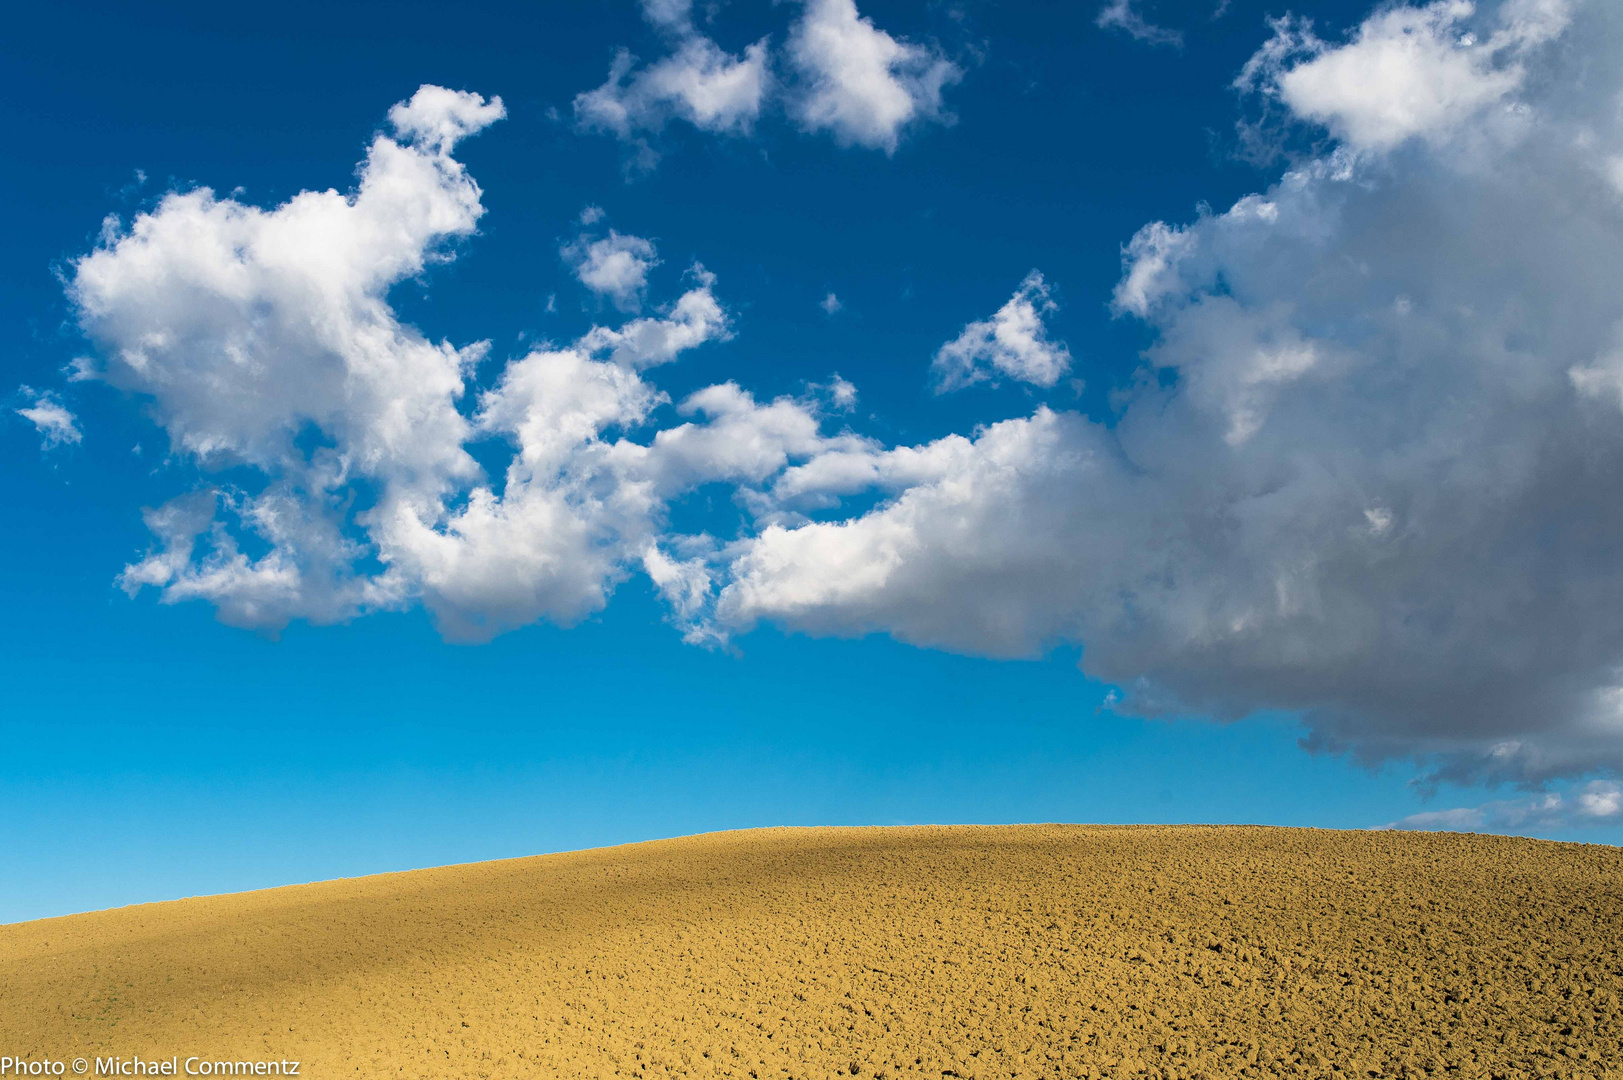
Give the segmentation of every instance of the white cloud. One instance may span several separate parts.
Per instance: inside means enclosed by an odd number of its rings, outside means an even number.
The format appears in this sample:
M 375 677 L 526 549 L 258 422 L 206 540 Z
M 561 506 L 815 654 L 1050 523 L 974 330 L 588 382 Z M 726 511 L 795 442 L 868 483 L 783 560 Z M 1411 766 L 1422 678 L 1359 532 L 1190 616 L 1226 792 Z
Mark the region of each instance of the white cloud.
M 1550 792 L 1512 800 L 1494 800 L 1478 806 L 1417 813 L 1381 827 L 1386 829 L 1425 831 L 1473 831 L 1504 832 L 1543 831 L 1623 823 L 1623 788 L 1614 782 L 1594 780 L 1566 795 Z
M 360 546 L 346 531 L 343 508 L 358 477 L 370 479 L 393 501 L 426 509 L 476 477 L 479 469 L 463 447 L 472 429 L 457 407 L 467 372 L 484 348 L 434 343 L 397 321 L 384 298 L 390 286 L 452 256 L 448 243 L 472 233 L 482 211 L 479 188 L 450 154 L 457 139 L 502 116 L 501 102 L 427 86 L 391 112 L 397 138 L 379 134 L 368 149 L 355 192 L 304 192 L 269 212 L 200 189 L 170 194 L 74 264 L 69 291 L 84 333 L 99 347 L 100 363 L 81 372 L 148 398 L 175 451 L 211 467 L 247 464 L 268 478 L 263 490 L 188 496 L 148 516 L 160 546 L 124 574 L 127 586 L 160 585 L 166 600 L 205 597 L 234 624 L 273 629 L 296 617 L 331 621 L 365 607 L 399 603 L 406 586 L 393 568 L 368 577 L 353 569 Z M 251 533 L 268 549 L 256 558 L 245 554 L 237 536 Z M 297 436 L 313 427 L 324 435 L 319 445 L 304 450 Z
M 24 384 L 18 391 L 32 403 L 27 406 L 15 409 L 15 414 L 29 420 L 35 427 L 40 436 L 43 450 L 66 444 L 76 444 L 82 441 L 82 434 L 75 416 L 52 391 L 37 391 Z
M 670 31 L 683 32 L 692 30 L 692 0 L 643 0 L 642 5 L 644 17 L 652 26 Z
M 650 549 L 686 550 L 681 538 L 661 538 L 668 505 L 692 487 L 717 481 L 748 488 L 806 456 L 856 441 L 822 436 L 817 404 L 785 398 L 762 404 L 731 383 L 701 391 L 680 406 L 683 421 L 641 443 L 629 438 L 667 398 L 641 372 L 731 333 L 710 273 L 695 264 L 685 293 L 653 315 L 592 329 L 570 346 L 544 345 L 504 364 L 494 384 L 466 401 L 474 365 L 489 346 L 433 343 L 398 321 L 385 299 L 390 286 L 453 254 L 446 241 L 471 233 L 482 212 L 479 189 L 449 153 L 473 122 L 499 116 L 500 104 L 426 87 L 396 111 L 397 136 L 374 139 L 353 193 L 306 192 L 268 211 L 203 191 L 170 195 L 75 263 L 69 290 L 82 327 L 102 357 L 81 371 L 148 398 L 175 451 L 210 470 L 247 465 L 263 482 L 188 491 L 146 514 L 155 546 L 120 577 L 126 590 L 158 589 L 164 602 L 206 599 L 226 622 L 273 633 L 291 620 L 336 621 L 373 609 L 424 602 L 448 638 L 474 641 L 541 619 L 568 624 L 601 607 L 615 584 L 635 568 L 661 568 Z M 639 296 L 654 252 L 646 242 L 613 234 L 581 250 L 582 278 L 607 295 Z M 500 478 L 488 478 L 467 452 L 467 443 L 492 438 L 507 442 L 512 455 Z
M 725 643 L 725 635 L 706 617 L 712 601 L 714 578 L 708 557 L 714 546 L 707 537 L 691 538 L 686 546 L 698 548 L 698 557 L 683 559 L 673 558 L 656 544 L 650 544 L 643 553 L 642 567 L 670 609 L 672 620 L 683 633 L 683 639 L 690 644 L 711 646 Z
M 635 312 L 641 308 L 647 285 L 647 272 L 659 263 L 655 246 L 646 239 L 611 231 L 603 238 L 581 237 L 562 248 L 561 255 L 571 265 L 578 280 L 594 293 L 610 300 L 620 311 Z
M 671 53 L 642 68 L 628 49 L 617 51 L 604 84 L 575 97 L 573 107 L 578 128 L 615 135 L 631 148 L 628 170 L 651 170 L 660 158 L 652 139 L 673 120 L 682 120 L 706 132 L 738 136 L 750 134 L 770 103 L 780 102 L 807 132 L 829 132 L 841 145 L 856 145 L 894 153 L 906 129 L 924 122 L 952 123 L 942 99 L 943 88 L 959 81 L 963 72 L 936 48 L 895 38 L 859 14 L 853 0 L 806 0 L 799 18 L 792 22 L 777 70 L 790 81 L 778 82 L 767 37 L 747 47 L 741 57 L 729 53 L 694 27 L 691 0 L 645 0 L 643 18 L 668 41 Z
M 1184 40 L 1181 33 L 1154 24 L 1145 19 L 1135 6 L 1134 0 L 1108 0 L 1096 16 L 1096 24 L 1101 28 L 1122 30 L 1134 38 L 1155 45 L 1167 45 L 1180 48 Z
M 1609 822 L 1623 819 L 1623 790 L 1618 784 L 1593 781 L 1578 792 L 1575 800 L 1574 819 L 1587 823 Z
M 771 494 L 783 504 L 816 506 L 838 496 L 877 488 L 898 494 L 879 509 L 851 520 L 770 526 L 737 552 L 717 604 L 718 620 L 738 630 L 765 618 L 810 633 L 860 634 L 880 629 L 917 643 L 990 655 L 1017 655 L 1032 649 L 1027 630 L 1042 604 L 1041 593 L 1026 584 L 1061 573 L 1053 547 L 1055 518 L 1068 518 L 1073 510 L 1061 501 L 1046 502 L 1031 490 L 1045 478 L 1061 477 L 1086 466 L 1086 453 L 1068 445 L 1072 438 L 1089 438 L 1078 419 L 1044 410 L 1031 419 L 995 424 L 973 442 L 955 435 L 920 448 L 856 448 L 821 456 L 786 473 Z
M 582 338 L 577 347 L 589 355 L 604 353 L 616 364 L 638 370 L 672 361 L 682 352 L 712 340 L 724 340 L 730 336 L 729 318 L 712 291 L 715 278 L 696 263 L 687 273 L 695 284 L 660 316 L 636 319 L 617 328 L 595 327 Z
M 1042 318 L 1058 307 L 1050 297 L 1050 289 L 1039 271 L 1031 271 L 1014 294 L 989 320 L 970 322 L 957 338 L 940 347 L 931 365 L 938 392 L 948 392 L 1001 375 L 1046 388 L 1051 387 L 1070 369 L 1071 357 L 1065 343 L 1050 341 Z
M 960 69 L 932 48 L 896 39 L 859 14 L 853 0 L 806 0 L 802 15 L 791 28 L 785 54 L 802 80 L 793 93 L 792 109 L 805 130 L 830 132 L 838 141 L 894 153 L 904 129 L 920 121 L 951 122 L 942 102 L 942 89 L 962 78 Z
M 480 352 L 429 341 L 397 321 L 382 299 L 389 286 L 451 257 L 447 242 L 471 234 L 482 213 L 479 188 L 451 156 L 448 133 L 475 114 L 494 120 L 501 103 L 426 88 L 394 113 L 408 123 L 400 142 L 380 134 L 369 147 L 356 192 L 303 192 L 272 212 L 218 197 L 207 188 L 169 195 L 75 264 L 69 291 L 85 334 L 102 348 L 103 367 L 92 373 L 122 389 L 153 395 L 175 448 L 211 461 L 240 461 L 259 466 L 304 457 L 292 447 L 293 434 L 304 422 L 333 427 L 355 459 L 373 468 L 412 475 L 431 490 L 476 471 L 460 444 L 467 425 L 455 408 L 465 369 Z
M 1555 49 L 1520 52 L 1519 121 L 1490 137 L 1420 138 L 1401 155 L 1330 152 L 1305 162 L 1267 190 L 1179 227 L 1151 224 L 1127 247 L 1116 309 L 1147 321 L 1155 336 L 1142 380 L 1120 393 L 1120 418 L 1109 425 L 1050 410 L 918 447 L 834 453 L 788 469 L 768 491 L 786 510 L 823 508 L 817 521 L 784 521 L 730 547 L 715 601 L 716 621 L 741 632 L 763 620 L 810 633 L 886 633 L 922 645 L 996 656 L 1036 655 L 1056 641 L 1080 642 L 1087 671 L 1127 692 L 1124 707 L 1141 713 L 1234 716 L 1276 710 L 1303 715 L 1314 747 L 1428 761 L 1433 777 L 1531 782 L 1623 766 L 1623 632 L 1613 615 L 1623 600 L 1623 510 L 1608 478 L 1623 468 L 1623 282 L 1614 253 L 1623 245 L 1623 213 L 1603 170 L 1623 146 L 1623 80 L 1605 59 L 1623 47 L 1623 10 L 1590 4 Z M 1561 24 L 1556 5 L 1506 4 L 1484 17 L 1529 42 Z M 877 492 L 885 501 L 854 517 L 830 513 L 846 495 Z
M 447 155 L 458 142 L 505 117 L 505 109 L 499 97 L 487 101 L 479 95 L 425 84 L 410 100 L 396 104 L 389 110 L 388 119 L 401 141 L 414 144 L 435 155 Z
M 655 312 L 511 359 L 485 388 L 469 386 L 482 347 L 430 342 L 395 317 L 386 294 L 473 231 L 480 192 L 437 135 L 374 139 L 354 193 L 304 193 L 269 211 L 201 192 L 171 195 L 74 265 L 71 296 L 101 360 L 86 370 L 148 399 L 175 450 L 252 488 L 187 493 L 150 516 L 155 550 L 125 573 L 125 585 L 210 600 L 228 621 L 262 628 L 423 601 L 450 637 L 476 639 L 541 618 L 567 624 L 601 607 L 623 576 L 648 573 L 689 639 L 714 643 L 766 620 L 793 632 L 869 634 L 980 655 L 1032 656 L 1061 641 L 1080 645 L 1086 671 L 1122 690 L 1124 711 L 1227 718 L 1274 710 L 1302 715 L 1310 746 L 1426 761 L 1433 777 L 1529 783 L 1623 768 L 1623 508 L 1613 482 L 1622 470 L 1623 205 L 1605 170 L 1623 151 L 1622 9 L 1597 3 L 1576 9 L 1557 49 L 1523 48 L 1515 125 L 1413 139 L 1396 154 L 1338 145 L 1222 212 L 1150 227 L 1128 244 L 1115 308 L 1152 334 L 1144 366 L 1109 423 L 1050 408 L 915 446 L 889 446 L 841 429 L 844 379 L 765 402 L 731 381 L 690 394 L 663 428 L 654 367 L 732 331 L 709 275 L 696 269 L 683 296 Z M 1047 288 L 1030 279 L 1011 302 L 947 360 L 957 376 L 1058 378 L 1057 344 L 1038 351 Z M 673 533 L 671 505 L 704 484 L 727 485 L 747 519 L 736 536 Z M 1531 41 L 1560 11 L 1514 0 L 1482 17 Z M 476 439 L 502 439 L 511 451 L 500 476 L 487 478 L 465 449 Z M 1571 813 L 1606 818 L 1618 805 L 1608 789 L 1570 795 Z M 445 130 L 454 118 L 423 117 L 412 132 Z M 489 107 L 457 98 L 457 114 Z
M 843 305 L 834 292 L 829 292 L 820 303 L 819 306 L 826 314 L 831 316 L 843 309 Z
M 1297 117 L 1326 125 L 1345 145 L 1359 150 L 1387 150 L 1413 137 L 1444 139 L 1520 88 L 1527 74 L 1521 56 L 1562 33 L 1570 18 L 1567 0 L 1520 0 L 1500 6 L 1498 24 L 1488 36 L 1480 37 L 1467 26 L 1476 9 L 1469 0 L 1439 0 L 1422 8 L 1400 5 L 1383 9 L 1364 21 L 1345 45 L 1331 46 L 1317 37 L 1308 21 L 1283 18 L 1274 23 L 1275 35 L 1248 63 L 1237 84 L 1244 88 L 1259 88 L 1278 96 Z
M 748 46 L 741 57 L 729 54 L 709 38 L 693 29 L 686 4 L 658 3 L 645 5 L 645 15 L 658 27 L 676 33 L 673 52 L 640 70 L 629 50 L 618 51 L 603 86 L 576 96 L 573 106 L 577 124 L 584 129 L 610 133 L 627 142 L 660 131 L 672 120 L 681 120 L 709 133 L 747 135 L 758 119 L 772 83 L 765 39 Z
M 832 410 L 840 412 L 848 412 L 855 408 L 858 397 L 858 391 L 854 384 L 835 373 L 827 387 L 817 387 L 826 390 Z
M 1188 230 L 1172 228 L 1162 222 L 1153 222 L 1141 228 L 1123 249 L 1123 274 L 1114 290 L 1113 300 L 1116 310 L 1146 318 L 1158 301 L 1172 294 L 1178 285 L 1174 270 L 1181 257 L 1190 250 L 1194 237 Z

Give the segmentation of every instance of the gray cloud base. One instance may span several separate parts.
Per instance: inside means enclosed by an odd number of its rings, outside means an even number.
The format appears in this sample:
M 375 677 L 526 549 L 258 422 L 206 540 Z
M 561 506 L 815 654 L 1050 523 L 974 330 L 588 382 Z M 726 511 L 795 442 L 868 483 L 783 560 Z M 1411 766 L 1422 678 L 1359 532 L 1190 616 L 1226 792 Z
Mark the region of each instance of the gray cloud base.
M 1471 111 L 1433 110 L 1396 148 L 1347 146 L 1295 170 L 1267 192 L 1179 229 L 1152 224 L 1129 245 L 1118 305 L 1159 330 L 1149 361 L 1177 378 L 1145 380 L 1113 427 L 1048 412 L 994 427 L 961 450 L 961 462 L 857 520 L 765 532 L 735 564 L 718 611 L 741 627 L 763 618 L 815 633 L 889 632 L 919 644 L 994 655 L 1029 655 L 1059 641 L 1082 642 L 1089 673 L 1128 689 L 1127 707 L 1147 714 L 1192 713 L 1231 717 L 1281 709 L 1305 715 L 1313 747 L 1429 759 L 1437 777 L 1529 781 L 1623 766 L 1618 663 L 1623 659 L 1623 509 L 1612 487 L 1623 461 L 1619 320 L 1623 318 L 1623 192 L 1618 183 L 1623 140 L 1615 112 L 1616 13 L 1590 4 L 1554 48 L 1518 57 L 1517 86 Z M 1525 15 L 1526 4 L 1485 13 L 1483 39 Z M 1447 11 L 1427 16 L 1443 35 L 1466 31 Z M 1492 87 L 1510 85 L 1501 70 L 1481 67 Z

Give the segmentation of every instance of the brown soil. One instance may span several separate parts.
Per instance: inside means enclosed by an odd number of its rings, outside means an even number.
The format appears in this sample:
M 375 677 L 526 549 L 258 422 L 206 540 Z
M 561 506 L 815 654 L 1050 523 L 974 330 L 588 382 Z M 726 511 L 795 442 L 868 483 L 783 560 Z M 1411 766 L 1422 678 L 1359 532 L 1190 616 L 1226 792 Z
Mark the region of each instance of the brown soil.
M 1034 826 L 751 831 L 180 901 L 0 927 L 0 1054 L 298 1059 L 312 1077 L 921 1077 L 1557 1076 L 1623 1078 L 1623 849 L 1493 837 L 1239 828 Z

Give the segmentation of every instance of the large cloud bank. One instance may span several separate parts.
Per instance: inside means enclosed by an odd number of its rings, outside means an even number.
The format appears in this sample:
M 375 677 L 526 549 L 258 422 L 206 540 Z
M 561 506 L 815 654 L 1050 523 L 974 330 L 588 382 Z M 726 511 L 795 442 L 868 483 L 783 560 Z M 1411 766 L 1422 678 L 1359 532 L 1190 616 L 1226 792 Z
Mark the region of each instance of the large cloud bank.
M 1535 782 L 1623 766 L 1623 407 L 1623 14 L 1610 5 L 1518 0 L 1482 9 L 1448 0 L 1422 8 L 1386 7 L 1340 43 L 1284 19 L 1241 76 L 1240 84 L 1331 139 L 1267 190 L 1184 224 L 1150 223 L 1126 244 L 1116 309 L 1155 328 L 1148 368 L 1110 424 L 1052 408 L 924 445 L 890 447 L 834 428 L 831 394 L 763 403 L 729 382 L 681 402 L 676 426 L 650 429 L 661 395 L 649 369 L 734 331 L 712 276 L 695 267 L 686 294 L 652 314 L 511 360 L 479 391 L 471 376 L 485 346 L 430 342 L 395 318 L 383 296 L 475 228 L 481 192 L 451 155 L 456 141 L 500 117 L 501 103 L 428 87 L 390 114 L 395 134 L 372 142 L 354 194 L 307 193 L 268 211 L 198 192 L 172 195 L 77 263 L 70 291 L 102 361 L 85 372 L 148 398 L 176 448 L 208 466 L 249 465 L 264 483 L 191 492 L 148 514 L 157 545 L 123 574 L 127 587 L 210 600 L 229 623 L 262 628 L 424 602 L 451 638 L 478 639 L 542 618 L 566 624 L 602 607 L 618 580 L 646 571 L 690 641 L 722 641 L 764 621 L 813 634 L 887 633 L 920 645 L 1009 658 L 1080 642 L 1087 672 L 1124 688 L 1126 709 L 1234 717 L 1272 709 L 1301 713 L 1318 747 L 1426 760 L 1436 776 Z M 1069 360 L 1034 324 L 1011 306 L 967 346 L 944 349 L 960 382 L 992 369 L 1047 386 Z M 672 534 L 667 510 L 683 493 L 716 481 L 732 485 L 750 524 L 732 538 Z M 466 449 L 484 438 L 511 448 L 504 475 L 486 477 Z M 1038 276 L 1017 292 L 1036 318 L 1048 297 Z M 643 263 L 656 253 L 617 237 Z

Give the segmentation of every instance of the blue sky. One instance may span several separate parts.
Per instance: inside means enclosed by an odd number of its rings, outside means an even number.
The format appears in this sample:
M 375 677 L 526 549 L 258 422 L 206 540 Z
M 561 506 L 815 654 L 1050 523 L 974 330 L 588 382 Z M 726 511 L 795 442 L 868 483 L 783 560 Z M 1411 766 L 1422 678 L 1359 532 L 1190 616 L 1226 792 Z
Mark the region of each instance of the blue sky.
M 731 3 L 705 9 L 606 1 L 589 6 L 292 5 L 276 15 L 216 7 L 25 11 L 3 45 L 0 104 L 13 145 L 0 323 L 10 396 L 0 425 L 7 767 L 0 793 L 0 921 L 323 878 L 758 825 L 1033 821 L 1232 822 L 1359 828 L 1403 820 L 1608 843 L 1623 841 L 1618 795 L 1623 528 L 1602 483 L 1623 451 L 1616 341 L 1623 134 L 1579 69 L 1621 39 L 1603 6 L 1558 0 L 1372 9 L 1363 4 L 1079 5 Z M 687 98 L 635 83 L 653 65 L 706 56 L 764 81 Z M 276 242 L 298 193 L 330 190 L 327 224 Z M 696 340 L 657 357 L 614 337 L 637 321 Z M 419 202 L 366 195 L 368 145 L 373 171 Z M 144 510 L 200 516 L 179 541 Z M 594 99 L 621 47 L 636 66 Z M 614 387 L 602 417 L 569 402 Z M 433 199 L 451 225 L 412 224 Z

